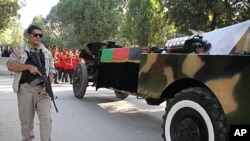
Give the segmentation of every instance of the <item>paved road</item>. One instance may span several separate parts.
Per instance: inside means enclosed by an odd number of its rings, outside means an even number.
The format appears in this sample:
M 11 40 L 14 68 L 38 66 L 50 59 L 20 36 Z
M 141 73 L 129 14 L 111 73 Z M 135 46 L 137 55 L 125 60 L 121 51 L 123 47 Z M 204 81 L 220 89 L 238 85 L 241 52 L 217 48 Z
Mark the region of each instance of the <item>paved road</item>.
M 0 57 L 0 76 L 6 75 L 10 75 L 14 73 L 9 71 L 8 70 L 6 66 L 6 63 L 9 58 L 7 57 Z
M 150 106 L 142 99 L 138 99 L 131 95 L 125 100 L 121 100 L 117 99 L 111 90 L 105 89 L 100 89 L 97 91 L 92 87 L 88 87 L 86 95 L 83 99 L 78 99 L 73 96 L 72 85 L 64 83 L 65 84 L 53 84 L 53 88 L 54 92 L 59 98 L 55 100 L 60 113 L 56 113 L 54 107 L 52 108 L 53 116 L 53 135 L 52 137 L 53 141 L 163 141 L 161 134 L 162 115 L 164 114 L 165 102 L 159 106 Z M 14 77 L 10 76 L 0 76 L 0 141 L 20 141 L 21 136 L 20 133 L 20 126 L 18 117 L 16 96 L 12 91 L 11 85 Z M 35 131 L 36 141 L 39 141 L 39 123 L 36 116 L 35 121 Z

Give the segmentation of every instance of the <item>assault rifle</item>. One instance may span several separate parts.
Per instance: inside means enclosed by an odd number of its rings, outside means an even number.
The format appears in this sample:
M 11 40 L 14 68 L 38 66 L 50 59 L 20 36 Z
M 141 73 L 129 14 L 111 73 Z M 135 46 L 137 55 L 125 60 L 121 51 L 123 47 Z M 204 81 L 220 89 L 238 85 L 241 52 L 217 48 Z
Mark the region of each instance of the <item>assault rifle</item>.
M 46 76 L 46 71 L 41 62 L 41 60 L 37 52 L 35 51 L 36 52 L 32 52 L 30 55 L 30 56 L 34 62 L 34 63 L 38 65 L 38 69 L 41 73 L 42 75 L 36 79 L 34 80 L 29 84 L 34 85 L 36 85 L 40 83 L 44 83 L 46 88 L 47 93 L 48 93 L 51 98 L 52 103 L 53 102 L 56 112 L 58 112 L 58 111 L 57 107 L 54 101 L 54 95 L 52 90 L 51 83 L 47 75 Z

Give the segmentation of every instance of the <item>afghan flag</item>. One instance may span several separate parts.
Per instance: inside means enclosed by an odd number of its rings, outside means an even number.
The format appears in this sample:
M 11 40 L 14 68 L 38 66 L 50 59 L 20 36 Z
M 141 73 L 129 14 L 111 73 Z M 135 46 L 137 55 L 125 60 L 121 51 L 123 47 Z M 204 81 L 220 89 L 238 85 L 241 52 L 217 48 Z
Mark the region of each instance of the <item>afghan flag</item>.
M 101 58 L 101 62 L 137 62 L 139 61 L 139 57 L 142 52 L 142 48 L 141 47 L 131 48 L 126 47 L 124 48 L 111 48 L 103 49 L 102 52 Z

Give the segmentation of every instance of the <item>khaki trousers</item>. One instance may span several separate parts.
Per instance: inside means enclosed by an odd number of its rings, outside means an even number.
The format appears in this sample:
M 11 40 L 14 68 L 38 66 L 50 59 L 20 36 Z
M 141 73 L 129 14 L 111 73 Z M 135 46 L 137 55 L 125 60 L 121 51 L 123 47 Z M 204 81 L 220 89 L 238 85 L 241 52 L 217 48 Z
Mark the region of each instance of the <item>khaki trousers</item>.
M 40 141 L 51 141 L 52 120 L 51 117 L 51 104 L 50 97 L 47 95 L 42 95 L 38 94 L 41 90 L 43 86 L 39 85 L 35 86 L 33 86 L 27 83 L 23 83 L 25 84 L 20 84 L 20 86 L 19 90 L 17 94 L 18 104 L 19 116 L 21 124 L 21 127 L 22 141 L 33 141 L 34 137 L 34 130 L 33 132 L 34 124 L 34 119 L 35 113 L 36 111 L 40 124 Z

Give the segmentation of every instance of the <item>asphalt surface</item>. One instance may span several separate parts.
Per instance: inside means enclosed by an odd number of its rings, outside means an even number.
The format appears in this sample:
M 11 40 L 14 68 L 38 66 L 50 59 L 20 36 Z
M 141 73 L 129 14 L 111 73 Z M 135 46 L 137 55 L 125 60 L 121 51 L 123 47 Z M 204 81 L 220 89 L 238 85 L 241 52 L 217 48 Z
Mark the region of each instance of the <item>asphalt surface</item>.
M 59 111 L 57 114 L 52 104 L 52 115 L 53 119 L 52 140 L 55 141 L 163 141 L 161 135 L 162 131 L 161 127 L 162 121 L 162 115 L 164 114 L 165 102 L 159 106 L 150 106 L 142 99 L 136 99 L 136 96 L 130 95 L 126 100 L 120 100 L 116 98 L 113 91 L 106 89 L 99 89 L 97 92 L 94 87 L 88 87 L 84 98 L 80 99 L 74 97 L 71 84 L 61 82 L 60 84 L 52 84 L 52 86 L 54 93 L 59 98 L 55 100 Z M 20 124 L 18 115 L 16 94 L 13 93 L 12 89 L 13 75 L 0 76 L 0 141 L 21 141 Z M 34 125 L 35 137 L 35 141 L 39 141 L 39 122 L 36 115 Z
M 15 73 L 8 71 L 8 70 L 6 66 L 6 63 L 8 59 L 8 57 L 0 57 L 0 76 L 5 76 L 12 75 Z

